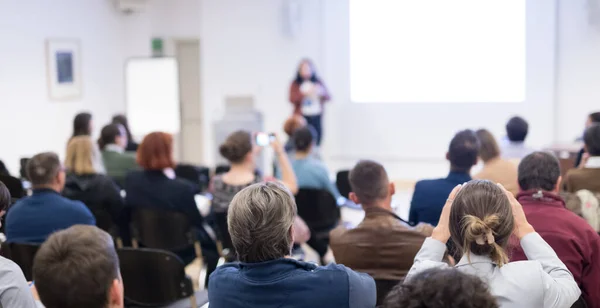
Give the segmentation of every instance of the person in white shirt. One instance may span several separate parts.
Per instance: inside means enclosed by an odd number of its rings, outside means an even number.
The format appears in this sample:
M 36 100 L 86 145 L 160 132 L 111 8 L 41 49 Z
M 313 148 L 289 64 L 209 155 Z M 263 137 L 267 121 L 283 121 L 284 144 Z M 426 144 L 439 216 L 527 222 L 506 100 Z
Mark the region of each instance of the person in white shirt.
M 502 141 L 502 145 L 501 152 L 502 158 L 510 160 L 520 161 L 520 160 L 534 151 L 525 144 L 525 140 L 528 134 L 528 130 L 529 126 L 526 120 L 518 116 L 514 116 L 506 123 L 506 131 L 507 135 L 505 140 Z

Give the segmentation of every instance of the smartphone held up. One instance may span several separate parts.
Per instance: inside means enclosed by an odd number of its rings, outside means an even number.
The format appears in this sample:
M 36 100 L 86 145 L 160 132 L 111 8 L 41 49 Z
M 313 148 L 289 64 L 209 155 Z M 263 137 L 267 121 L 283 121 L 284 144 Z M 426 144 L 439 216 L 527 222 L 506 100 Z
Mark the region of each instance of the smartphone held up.
M 269 146 L 275 139 L 275 135 L 272 133 L 268 133 L 260 132 L 255 134 L 255 142 L 257 146 L 264 147 Z

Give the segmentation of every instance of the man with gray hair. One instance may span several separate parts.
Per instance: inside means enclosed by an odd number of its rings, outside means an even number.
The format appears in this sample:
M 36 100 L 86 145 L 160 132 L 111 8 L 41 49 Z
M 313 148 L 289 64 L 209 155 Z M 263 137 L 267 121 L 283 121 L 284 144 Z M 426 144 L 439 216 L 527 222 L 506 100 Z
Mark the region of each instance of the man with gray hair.
M 209 286 L 209 300 L 211 308 L 262 307 L 374 307 L 376 302 L 376 292 L 374 280 L 366 274 L 357 273 L 342 265 L 332 264 L 320 267 L 314 264 L 295 260 L 289 257 L 294 240 L 293 225 L 297 210 L 295 202 L 290 192 L 282 184 L 269 182 L 252 185 L 239 192 L 231 202 L 228 212 L 228 227 L 239 261 L 221 266 L 211 275 Z
M 91 225 L 96 225 L 94 216 L 82 202 L 69 200 L 60 195 L 65 183 L 65 171 L 56 153 L 47 152 L 38 154 L 29 160 L 26 167 L 27 174 L 32 184 L 33 195 L 19 200 L 9 210 L 6 219 L 6 236 L 8 242 L 27 243 L 43 243 L 52 232 L 64 229 L 76 224 Z

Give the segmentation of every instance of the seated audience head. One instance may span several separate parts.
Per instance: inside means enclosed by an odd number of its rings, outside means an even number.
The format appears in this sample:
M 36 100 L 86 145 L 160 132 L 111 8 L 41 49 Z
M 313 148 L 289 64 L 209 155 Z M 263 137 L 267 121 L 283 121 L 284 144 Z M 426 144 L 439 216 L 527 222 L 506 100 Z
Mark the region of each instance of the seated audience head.
M 233 165 L 240 165 L 249 164 L 254 166 L 255 156 L 256 152 L 259 151 L 259 147 L 255 146 L 252 138 L 252 134 L 244 130 L 240 130 L 233 133 L 228 136 L 224 143 L 219 146 L 219 153 Z
M 128 141 L 127 132 L 123 125 L 119 124 L 110 124 L 103 127 L 101 131 L 101 135 L 98 141 L 98 145 L 101 150 L 105 149 L 107 145 L 111 144 L 115 145 L 124 150 L 126 148 Z
M 228 228 L 235 250 L 240 261 L 247 263 L 258 263 L 283 258 L 289 255 L 294 241 L 292 228 L 297 210 L 295 202 L 293 197 L 287 188 L 278 182 L 266 182 L 249 186 L 236 194 L 230 204 L 228 212 Z
M 593 125 L 594 124 L 599 124 L 600 122 L 600 112 L 595 112 L 590 114 L 589 114 L 587 118 L 586 125 L 585 127 L 587 128 Z
M 472 254 L 488 257 L 500 267 L 509 262 L 505 251 L 510 237 L 514 228 L 514 223 L 511 205 L 509 200 L 501 187 L 489 181 L 479 180 L 473 180 L 464 185 L 457 194 L 452 204 L 449 220 L 451 237 L 458 250 L 470 259 Z
M 123 126 L 125 130 L 127 135 L 127 139 L 131 141 L 132 140 L 132 135 L 130 131 L 130 129 L 128 125 L 128 121 L 125 115 L 122 115 L 121 114 L 113 116 L 112 120 L 112 124 L 119 124 Z
M 500 156 L 500 150 L 495 138 L 492 133 L 485 129 L 480 129 L 475 132 L 480 143 L 479 156 L 483 161 L 485 163 Z
M 92 134 L 93 126 L 92 120 L 92 116 L 90 113 L 84 112 L 76 115 L 73 122 L 73 135 L 72 137 L 84 135 L 90 136 Z
M 464 273 L 454 268 L 446 269 L 437 268 L 424 271 L 416 275 L 409 281 L 404 283 L 400 283 L 395 287 L 388 294 L 382 308 L 498 308 L 499 306 L 495 298 L 491 293 L 488 287 L 482 280 L 475 276 Z
M 294 146 L 297 152 L 302 153 L 310 153 L 314 145 L 315 145 L 317 132 L 310 124 L 305 126 L 298 129 L 294 132 L 293 137 Z
M 519 186 L 522 191 L 537 190 L 559 193 L 560 189 L 561 178 L 560 165 L 558 159 L 553 155 L 549 153 L 540 151 L 532 153 L 525 157 L 520 163 L 518 169 L 518 180 Z
M 295 131 L 298 129 L 307 125 L 305 118 L 299 115 L 293 115 L 287 119 L 284 124 L 284 132 L 290 137 L 292 137 Z
M 170 168 L 175 168 L 175 163 L 173 157 L 173 138 L 170 134 L 162 132 L 154 132 L 145 136 L 137 151 L 137 162 L 144 170 L 162 170 Z
M 527 136 L 528 132 L 528 124 L 526 120 L 519 116 L 515 116 L 508 121 L 506 125 L 506 130 L 508 139 L 512 142 L 524 142 Z
M 32 271 L 37 291 L 42 302 L 46 308 L 101 308 L 124 307 L 123 300 L 123 286 L 119 268 L 119 260 L 113 244 L 113 240 L 109 234 L 93 226 L 76 225 L 53 234 L 42 244 L 35 257 Z
M 61 193 L 65 183 L 65 170 L 59 159 L 57 154 L 50 152 L 44 152 L 46 153 L 41 153 L 34 156 L 29 160 L 26 166 L 26 172 L 33 189 L 43 189 L 41 188 L 51 189 Z
M 71 173 L 79 175 L 104 173 L 104 168 L 100 153 L 90 136 L 82 136 L 84 135 L 74 137 L 69 141 L 66 154 L 65 167 Z
M 0 181 L 0 217 L 2 217 L 6 212 L 6 211 L 11 203 L 11 197 L 10 192 L 4 183 Z M 0 221 L 0 225 L 1 227 L 1 223 Z
M 457 133 L 451 141 L 447 155 L 446 155 L 451 165 L 451 171 L 469 173 L 471 168 L 477 163 L 480 145 L 476 135 L 472 130 L 465 130 Z
M 382 165 L 374 161 L 366 160 L 362 160 L 356 164 L 349 174 L 349 181 L 352 191 L 348 197 L 355 203 L 360 204 L 364 207 L 371 207 L 373 206 L 387 208 L 391 208 L 391 198 L 395 192 L 395 185 L 389 181 L 386 171 Z
M 584 137 L 585 149 L 587 153 L 591 156 L 600 156 L 600 124 L 594 124 L 589 127 L 585 130 Z

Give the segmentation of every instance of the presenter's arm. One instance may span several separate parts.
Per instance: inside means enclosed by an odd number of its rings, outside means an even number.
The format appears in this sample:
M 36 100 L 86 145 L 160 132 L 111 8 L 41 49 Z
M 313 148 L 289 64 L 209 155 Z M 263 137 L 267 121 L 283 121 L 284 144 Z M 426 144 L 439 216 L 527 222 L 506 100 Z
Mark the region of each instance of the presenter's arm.
M 300 85 L 295 82 L 292 82 L 290 86 L 289 94 L 289 98 L 290 102 L 294 105 L 295 111 L 293 112 L 298 113 L 300 112 L 300 108 L 303 97 L 302 93 L 300 91 Z

